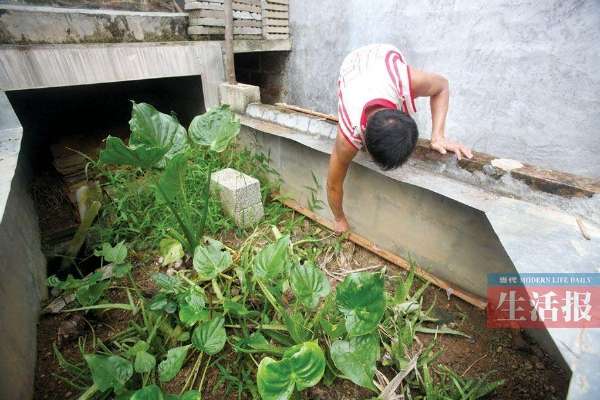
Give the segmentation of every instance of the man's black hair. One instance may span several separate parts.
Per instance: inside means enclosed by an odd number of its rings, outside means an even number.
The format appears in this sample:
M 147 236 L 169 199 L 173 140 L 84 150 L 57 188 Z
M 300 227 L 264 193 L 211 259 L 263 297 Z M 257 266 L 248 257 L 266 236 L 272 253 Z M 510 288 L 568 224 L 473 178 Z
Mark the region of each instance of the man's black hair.
M 402 165 L 409 157 L 413 151 L 417 143 L 418 133 L 417 125 L 411 116 L 400 110 L 384 109 L 374 113 L 369 119 L 366 127 L 365 134 L 366 147 L 368 152 L 376 163 L 384 170 L 389 170 L 394 169 Z

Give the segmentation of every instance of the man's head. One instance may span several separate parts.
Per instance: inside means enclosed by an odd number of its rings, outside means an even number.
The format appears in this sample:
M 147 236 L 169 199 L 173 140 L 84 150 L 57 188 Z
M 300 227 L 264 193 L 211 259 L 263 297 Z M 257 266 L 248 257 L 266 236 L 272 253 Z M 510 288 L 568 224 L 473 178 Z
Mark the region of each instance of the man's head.
M 418 130 L 415 121 L 406 113 L 399 110 L 384 109 L 374 113 L 368 120 L 365 132 L 365 144 L 368 152 L 376 163 L 384 170 L 389 170 L 394 169 L 400 166 L 406 161 L 413 151 L 416 145 L 418 136 Z

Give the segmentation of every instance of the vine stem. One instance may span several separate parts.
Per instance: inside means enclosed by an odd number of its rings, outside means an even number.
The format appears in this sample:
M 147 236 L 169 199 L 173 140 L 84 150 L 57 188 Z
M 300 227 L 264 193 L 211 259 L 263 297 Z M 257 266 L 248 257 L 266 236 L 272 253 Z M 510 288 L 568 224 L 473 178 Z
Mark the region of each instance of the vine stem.
M 199 356 L 198 356 L 191 372 L 185 382 L 179 394 L 180 396 L 185 392 L 189 385 L 190 387 L 195 382 L 203 356 L 203 352 L 200 352 Z M 191 381 L 191 385 L 190 384 Z
M 202 389 L 206 373 L 212 357 L 210 354 L 209 357 L 205 366 L 203 372 L 200 383 L 198 389 L 198 391 L 200 395 L 201 398 L 202 394 Z
M 90 399 L 95 395 L 98 390 L 98 388 L 96 384 L 94 384 L 88 388 L 83 394 L 82 393 L 78 399 L 79 400 L 86 400 Z

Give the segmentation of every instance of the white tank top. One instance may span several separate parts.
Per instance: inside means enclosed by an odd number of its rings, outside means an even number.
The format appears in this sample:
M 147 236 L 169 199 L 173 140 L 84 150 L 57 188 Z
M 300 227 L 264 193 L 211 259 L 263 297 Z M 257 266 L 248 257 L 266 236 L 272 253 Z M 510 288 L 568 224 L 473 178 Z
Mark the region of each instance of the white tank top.
M 360 150 L 363 145 L 363 132 L 366 126 L 365 109 L 375 105 L 379 105 L 389 108 L 399 109 L 412 115 L 416 112 L 410 79 L 410 68 L 406 63 L 404 57 L 395 46 L 384 44 L 373 44 L 352 51 L 343 61 L 338 82 L 338 114 L 340 131 L 350 144 Z

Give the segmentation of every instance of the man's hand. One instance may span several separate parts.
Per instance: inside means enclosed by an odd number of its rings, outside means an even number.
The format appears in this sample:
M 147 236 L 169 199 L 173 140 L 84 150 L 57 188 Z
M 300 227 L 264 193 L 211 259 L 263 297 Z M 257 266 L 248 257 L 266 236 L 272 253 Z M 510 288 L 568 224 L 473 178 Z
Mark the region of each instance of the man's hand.
M 447 139 L 444 138 L 440 139 L 432 140 L 430 146 L 434 150 L 435 150 L 442 154 L 446 154 L 448 151 L 456 154 L 458 160 L 461 160 L 463 156 L 467 158 L 472 158 L 472 153 L 470 149 L 462 144 L 457 142 L 453 142 Z
M 335 221 L 334 227 L 335 233 L 339 235 L 344 233 L 348 231 L 349 229 L 349 225 L 345 217 L 345 216 L 341 218 L 336 218 Z

